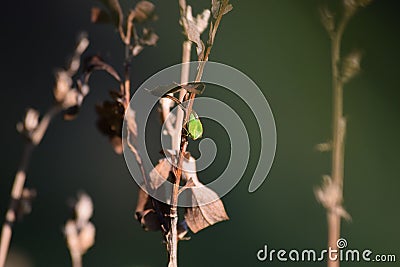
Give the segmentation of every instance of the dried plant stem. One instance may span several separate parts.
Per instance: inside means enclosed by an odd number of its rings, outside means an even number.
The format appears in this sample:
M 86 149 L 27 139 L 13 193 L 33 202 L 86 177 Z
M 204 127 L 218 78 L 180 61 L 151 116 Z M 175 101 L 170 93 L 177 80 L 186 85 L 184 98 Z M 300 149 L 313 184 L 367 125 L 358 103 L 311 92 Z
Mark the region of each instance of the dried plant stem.
M 131 84 L 130 77 L 131 57 L 129 54 L 130 52 L 129 44 L 127 44 L 125 50 L 126 48 L 126 53 L 124 65 L 124 76 L 125 80 L 123 90 L 124 100 L 125 111 L 129 107 L 130 99 L 130 90 Z
M 172 196 L 171 201 L 171 209 L 170 213 L 171 219 L 171 229 L 168 244 L 169 242 L 169 267 L 177 267 L 177 257 L 178 235 L 177 231 L 178 221 L 178 210 L 177 212 L 179 188 L 181 180 L 183 160 L 186 153 L 188 142 L 186 136 L 181 134 L 181 146 L 177 164 L 177 166 L 174 170 L 175 180 L 173 188 Z M 208 59 L 211 49 L 207 49 L 204 57 L 204 61 L 199 62 L 199 66 L 197 74 L 194 82 L 200 82 L 201 80 L 205 65 L 205 64 Z M 196 94 L 190 92 L 189 96 L 185 119 L 187 122 L 192 111 L 194 100 Z
M 331 173 L 333 182 L 340 191 L 338 198 L 339 204 L 340 205 L 343 198 L 344 161 L 345 137 L 346 122 L 343 116 L 343 84 L 339 70 L 341 43 L 344 30 L 349 20 L 350 16 L 347 13 L 339 23 L 337 31 L 331 35 L 331 40 L 332 44 L 331 51 L 333 98 L 333 112 L 332 116 L 333 122 L 332 158 L 332 171 Z M 333 249 L 337 249 L 337 241 L 340 237 L 341 215 L 333 210 L 327 210 L 328 234 L 328 246 Z M 335 259 L 335 261 L 328 259 L 328 267 L 340 267 L 340 261 Z
M 180 177 L 175 180 L 173 188 L 172 197 L 171 203 L 177 203 L 171 206 L 170 217 L 171 215 L 171 231 L 169 237 L 168 243 L 169 261 L 169 267 L 173 267 L 177 266 L 177 256 L 178 234 L 177 230 L 178 224 L 178 214 L 177 210 L 178 196 L 179 187 L 181 175 L 181 169 L 177 169 L 174 177 Z M 187 141 L 182 144 L 183 145 L 180 149 L 182 128 L 184 116 L 184 111 L 178 107 L 176 121 L 171 133 L 170 132 L 171 138 L 172 150 L 177 151 L 182 150 L 186 150 L 187 145 Z M 192 42 L 185 40 L 182 47 L 182 57 L 181 80 L 181 84 L 187 83 L 189 79 L 190 63 L 190 58 Z M 186 90 L 181 90 L 179 95 L 179 99 L 182 103 L 187 92 Z M 163 110 L 169 112 L 169 102 L 163 100 L 162 104 L 163 106 Z M 164 122 L 167 118 L 168 114 L 169 113 L 163 112 Z M 183 154 L 179 154 L 179 157 L 183 156 Z
M 61 111 L 61 107 L 59 105 L 55 105 L 49 109 L 40 122 L 38 126 L 31 135 L 31 139 L 26 143 L 22 157 L 17 171 L 15 176 L 13 185 L 11 193 L 11 199 L 9 207 L 6 214 L 2 229 L 0 245 L 0 267 L 4 267 L 10 244 L 12 235 L 12 227 L 15 221 L 17 216 L 16 211 L 16 207 L 21 197 L 25 184 L 27 171 L 31 157 L 33 151 L 36 146 L 39 145 L 52 119 Z
M 82 267 L 82 257 L 81 253 L 78 252 L 80 251 L 78 251 L 74 253 L 71 250 L 70 256 L 71 254 L 72 267 Z
M 186 136 L 181 134 L 181 146 L 177 164 L 177 168 L 174 169 L 175 180 L 172 193 L 170 217 L 171 217 L 171 229 L 169 239 L 169 249 L 170 257 L 169 267 L 177 267 L 177 257 L 178 235 L 177 229 L 178 225 L 178 212 L 177 208 L 178 204 L 178 196 L 182 173 L 182 166 L 188 143 Z M 186 113 L 185 121 L 189 121 L 189 116 L 192 110 L 194 99 L 196 95 L 194 93 L 190 93 L 188 101 L 188 105 Z M 202 73 L 204 66 L 203 62 L 200 63 L 199 71 L 196 78 L 196 82 L 200 81 Z
M 190 63 L 190 58 L 192 43 L 187 40 L 183 42 L 182 53 L 182 57 L 181 80 L 181 84 L 186 84 L 189 80 Z M 175 126 L 175 133 L 174 141 L 172 144 L 172 149 L 174 150 L 178 150 L 179 148 L 180 143 L 181 139 L 181 131 L 183 122 L 184 114 L 183 110 L 180 108 L 178 108 Z M 179 99 L 182 103 L 184 100 L 184 98 L 187 92 L 186 90 L 181 90 L 179 95 Z
M 169 267 L 174 267 L 178 266 L 177 261 L 177 256 L 178 234 L 177 230 L 178 226 L 178 212 L 177 208 L 178 200 L 178 195 L 182 173 L 182 168 L 177 168 L 174 173 L 176 178 L 174 183 L 172 195 L 170 215 L 171 219 L 171 228 L 169 238 L 169 251 L 170 255 L 169 260 Z M 186 139 L 182 144 L 181 151 L 186 151 L 188 143 Z M 182 166 L 184 156 L 184 153 L 179 153 L 178 165 L 180 161 Z
M 185 118 L 183 121 L 183 114 L 179 115 L 175 129 L 179 129 L 180 137 L 180 147 L 177 165 L 173 170 L 175 178 L 171 198 L 171 207 L 170 211 L 171 223 L 170 231 L 168 237 L 169 267 L 177 267 L 178 265 L 177 255 L 178 241 L 178 233 L 177 229 L 178 225 L 178 202 L 179 190 L 182 174 L 182 166 L 188 144 L 187 136 L 183 132 L 184 121 L 189 121 L 190 114 L 192 113 L 193 104 L 196 94 L 194 93 L 189 93 L 187 105 L 187 109 L 185 113 Z M 215 23 L 210 25 L 210 36 L 205 48 L 203 44 L 203 50 L 202 54 L 199 54 L 199 65 L 197 74 L 194 82 L 200 82 L 204 71 L 205 64 L 208 60 L 214 42 L 215 36 L 224 12 L 219 12 L 215 20 Z M 191 46 L 188 39 L 183 45 L 183 63 L 190 61 L 190 48 Z M 188 79 L 189 69 L 188 70 L 189 64 L 184 64 L 181 73 L 181 80 L 187 83 Z M 179 0 L 179 4 L 182 18 L 186 15 L 186 1 L 182 0 Z M 220 7 L 220 10 L 225 10 L 228 4 L 228 1 L 223 1 Z M 187 92 L 185 92 L 180 94 L 179 98 L 182 100 L 187 96 Z

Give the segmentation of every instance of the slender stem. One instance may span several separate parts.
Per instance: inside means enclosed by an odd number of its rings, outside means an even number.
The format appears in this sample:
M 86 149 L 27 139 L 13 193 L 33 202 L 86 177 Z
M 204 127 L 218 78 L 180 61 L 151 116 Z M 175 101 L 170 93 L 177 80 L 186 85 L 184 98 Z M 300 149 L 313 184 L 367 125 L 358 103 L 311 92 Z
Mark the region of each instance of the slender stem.
M 333 133 L 332 148 L 332 172 L 331 174 L 333 183 L 339 188 L 340 192 L 338 200 L 340 206 L 343 196 L 344 163 L 344 140 L 346 124 L 343 115 L 343 84 L 339 70 L 341 43 L 344 30 L 350 18 L 350 14 L 345 14 L 338 26 L 337 32 L 332 35 L 332 43 L 331 52 L 333 99 L 333 110 L 332 117 L 333 125 L 332 129 Z M 328 248 L 337 249 L 337 241 L 340 237 L 341 219 L 341 215 L 334 211 L 328 209 L 327 213 L 328 231 Z M 340 261 L 335 259 L 335 261 L 328 259 L 328 267 L 340 267 Z
M 171 221 L 171 229 L 169 239 L 169 263 L 168 267 L 174 267 L 178 266 L 177 261 L 177 256 L 178 234 L 177 230 L 178 226 L 178 212 L 177 208 L 178 200 L 178 195 L 180 184 L 182 173 L 182 168 L 177 167 L 174 171 L 175 177 L 176 177 L 175 182 L 173 188 L 172 196 L 170 213 Z M 179 153 L 178 166 L 182 166 L 183 158 L 185 153 Z M 181 151 L 186 151 L 188 143 L 187 140 L 182 141 Z M 183 139 L 186 139 L 184 136 Z
M 130 100 L 130 92 L 131 84 L 130 77 L 131 57 L 129 54 L 130 52 L 129 44 L 125 46 L 126 51 L 125 53 L 124 72 L 125 79 L 124 84 L 124 93 L 123 91 L 124 97 L 124 106 L 126 110 L 129 106 Z
M 169 267 L 177 267 L 177 252 L 178 236 L 177 232 L 178 220 L 178 214 L 177 209 L 179 188 L 181 179 L 182 171 L 183 160 L 185 155 L 188 143 L 186 136 L 181 134 L 181 147 L 178 159 L 177 166 L 174 171 L 175 177 L 175 181 L 172 194 L 171 201 L 171 210 L 170 214 L 171 218 L 171 234 L 169 237 L 169 246 L 170 258 Z M 211 50 L 215 36 L 216 32 L 223 14 L 221 12 L 216 20 L 215 26 L 209 30 L 212 30 L 211 41 L 208 42 L 208 46 L 204 54 L 203 61 L 199 62 L 199 66 L 197 74 L 195 80 L 197 82 L 201 81 L 205 65 L 208 60 Z M 188 121 L 190 115 L 192 111 L 194 99 L 197 95 L 191 92 L 189 95 L 187 108 L 186 113 L 185 121 Z
M 82 257 L 81 253 L 78 252 L 80 251 L 72 252 L 71 250 L 70 256 L 71 254 L 72 267 L 82 267 Z
M 185 84 L 188 82 L 189 78 L 190 64 L 189 65 L 192 43 L 187 40 L 183 42 L 182 52 L 182 59 L 181 80 L 181 84 Z M 179 148 L 181 138 L 181 134 L 183 122 L 184 114 L 183 110 L 180 107 L 177 111 L 176 123 L 175 124 L 174 131 L 175 131 L 172 144 L 172 149 L 176 152 Z M 184 98 L 187 92 L 186 90 L 181 90 L 179 96 L 179 101 L 182 102 L 184 101 Z
M 11 199 L 9 207 L 6 213 L 5 220 L 3 224 L 1 236 L 0 247 L 0 267 L 4 267 L 10 244 L 12 235 L 12 227 L 15 221 L 17 216 L 16 211 L 16 207 L 21 197 L 23 189 L 25 184 L 27 171 L 31 157 L 33 151 L 36 146 L 39 145 L 44 135 L 47 130 L 50 123 L 54 116 L 59 113 L 61 109 L 59 105 L 55 105 L 49 109 L 49 110 L 44 116 L 35 130 L 31 136 L 31 138 L 25 146 L 20 163 L 15 176 L 13 186 L 11 192 Z
M 171 220 L 171 227 L 170 234 L 168 238 L 169 252 L 169 267 L 177 267 L 177 255 L 178 235 L 177 231 L 178 221 L 178 210 L 177 212 L 179 190 L 182 173 L 182 168 L 184 157 L 188 145 L 188 141 L 186 137 L 182 132 L 183 124 L 181 120 L 181 124 L 177 125 L 177 126 L 181 127 L 181 143 L 177 165 L 174 169 L 175 179 L 171 199 L 171 208 L 170 212 Z M 214 24 L 214 26 L 210 26 L 211 35 L 207 43 L 207 47 L 204 52 L 204 56 L 199 56 L 200 60 L 198 70 L 195 80 L 195 82 L 200 82 L 202 77 L 205 65 L 208 60 L 214 41 L 215 36 L 219 25 L 223 15 L 223 12 L 219 12 Z M 192 111 L 194 99 L 197 95 L 191 92 L 188 97 L 188 103 L 185 115 L 185 121 L 189 121 L 189 117 Z M 185 16 L 186 2 L 187 1 L 181 0 L 179 2 L 180 6 L 181 16 Z M 221 10 L 225 10 L 228 1 L 224 1 L 221 7 Z M 182 99 L 189 94 L 185 94 L 180 96 Z M 188 56 L 190 57 L 190 52 Z

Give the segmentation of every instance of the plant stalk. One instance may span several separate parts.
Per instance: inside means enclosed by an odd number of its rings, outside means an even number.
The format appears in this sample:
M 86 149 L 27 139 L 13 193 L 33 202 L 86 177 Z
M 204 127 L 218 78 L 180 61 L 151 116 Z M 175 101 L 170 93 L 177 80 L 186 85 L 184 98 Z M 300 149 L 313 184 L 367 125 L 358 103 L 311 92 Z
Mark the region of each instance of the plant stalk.
M 71 255 L 72 267 L 82 267 L 82 256 L 79 252 L 79 251 L 75 252 L 71 252 Z
M 3 224 L 1 235 L 0 248 L 0 267 L 4 267 L 8 252 L 12 236 L 12 227 L 17 217 L 16 210 L 19 200 L 20 202 L 21 197 L 24 187 L 26 179 L 27 171 L 32 154 L 33 151 L 36 146 L 39 145 L 43 137 L 46 132 L 51 121 L 61 110 L 61 107 L 59 105 L 55 105 L 51 107 L 41 120 L 38 126 L 32 134 L 31 138 L 25 146 L 20 163 L 15 176 L 13 186 L 11 192 L 11 199 L 9 207 L 6 213 L 5 220 Z
M 182 171 L 179 167 L 174 174 L 176 178 L 173 188 L 170 214 L 171 220 L 171 228 L 170 235 L 168 240 L 169 246 L 169 267 L 177 267 L 178 234 L 177 230 L 178 226 L 178 213 L 177 208 L 179 187 L 181 178 L 181 171 Z M 181 139 L 186 137 L 182 137 L 182 128 L 184 116 L 184 111 L 178 107 L 176 121 L 171 138 L 172 148 L 175 151 L 186 151 L 187 144 L 187 140 L 183 141 L 182 146 L 180 148 Z M 190 63 L 189 65 L 190 59 L 191 49 L 192 43 L 186 39 L 183 43 L 182 52 L 181 84 L 187 83 L 189 79 Z M 182 103 L 187 92 L 186 90 L 181 90 L 179 95 L 179 99 Z M 180 162 L 183 155 L 182 153 L 179 153 L 179 157 L 178 162 Z
M 332 163 L 331 161 L 332 169 L 331 174 L 333 183 L 338 187 L 340 191 L 338 200 L 340 201 L 340 206 L 343 198 L 344 162 L 344 140 L 346 125 L 343 115 L 343 85 L 339 68 L 341 46 L 341 42 L 344 30 L 350 18 L 350 14 L 346 14 L 339 23 L 337 31 L 332 35 L 331 42 L 331 56 L 333 99 L 333 108 L 332 119 L 333 125 L 332 129 L 333 133 L 332 148 Z M 338 249 L 337 244 L 337 240 L 340 239 L 341 215 L 336 212 L 331 210 L 327 210 L 328 236 L 328 247 L 334 249 Z M 328 267 L 340 267 L 340 261 L 328 259 Z

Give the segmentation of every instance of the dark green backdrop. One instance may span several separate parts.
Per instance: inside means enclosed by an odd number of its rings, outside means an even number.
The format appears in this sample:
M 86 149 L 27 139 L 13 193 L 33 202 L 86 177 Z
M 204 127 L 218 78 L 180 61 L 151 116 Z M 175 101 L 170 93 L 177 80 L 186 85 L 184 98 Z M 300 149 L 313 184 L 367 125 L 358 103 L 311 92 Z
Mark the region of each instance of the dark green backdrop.
M 244 72 L 258 84 L 268 99 L 276 120 L 278 139 L 276 158 L 267 180 L 257 192 L 249 194 L 247 189 L 257 156 L 255 151 L 247 174 L 236 188 L 223 199 L 231 219 L 192 236 L 192 240 L 180 243 L 179 258 L 181 266 L 263 266 L 256 260 L 256 253 L 265 243 L 277 249 L 306 248 L 323 249 L 326 243 L 325 211 L 315 200 L 313 188 L 321 183 L 321 175 L 329 172 L 329 155 L 315 152 L 313 146 L 330 138 L 331 112 L 330 47 L 328 37 L 320 23 L 317 9 L 326 2 L 314 0 L 275 0 L 243 1 L 232 0 L 235 9 L 224 18 L 210 59 L 233 66 Z M 77 120 L 64 123 L 59 117 L 54 121 L 32 160 L 27 183 L 38 191 L 32 214 L 16 226 L 11 249 L 27 254 L 36 266 L 71 266 L 61 229 L 68 215 L 67 199 L 83 188 L 93 197 L 95 208 L 94 222 L 97 228 L 96 244 L 84 258 L 85 266 L 165 266 L 166 254 L 159 233 L 145 233 L 133 218 L 136 199 L 136 186 L 129 174 L 122 157 L 113 154 L 107 140 L 96 130 L 94 104 L 104 99 L 113 83 L 106 75 L 96 74 L 93 80 L 93 90 Z M 400 130 L 399 79 L 400 49 L 398 4 L 392 0 L 380 0 L 363 9 L 352 19 L 345 34 L 343 48 L 348 53 L 353 47 L 363 51 L 362 73 L 345 88 L 345 113 L 348 119 L 348 133 L 346 141 L 345 206 L 354 219 L 351 223 L 343 223 L 342 234 L 353 248 L 369 248 L 378 253 L 394 253 L 399 257 L 400 194 L 399 143 Z M 22 151 L 22 138 L 16 134 L 15 125 L 22 117 L 27 106 L 43 110 L 52 102 L 53 73 L 55 68 L 63 66 L 74 45 L 77 32 L 84 30 L 88 32 L 91 43 L 89 54 L 99 53 L 116 66 L 123 61 L 123 49 L 117 35 L 110 26 L 90 25 L 90 8 L 94 2 L 77 0 L 65 1 L 7 1 L 2 3 L 0 110 L 1 114 L 0 216 L 5 214 L 13 178 Z M 155 26 L 160 39 L 156 48 L 146 49 L 133 64 L 133 87 L 137 86 L 155 72 L 180 61 L 182 36 L 179 24 L 177 1 L 157 1 L 159 20 Z M 276 263 L 272 266 L 310 266 L 310 263 Z M 211 1 L 196 1 L 195 12 L 201 11 Z M 359 263 L 343 263 L 343 266 L 359 266 Z M 396 266 L 396 264 L 374 264 L 370 266 Z

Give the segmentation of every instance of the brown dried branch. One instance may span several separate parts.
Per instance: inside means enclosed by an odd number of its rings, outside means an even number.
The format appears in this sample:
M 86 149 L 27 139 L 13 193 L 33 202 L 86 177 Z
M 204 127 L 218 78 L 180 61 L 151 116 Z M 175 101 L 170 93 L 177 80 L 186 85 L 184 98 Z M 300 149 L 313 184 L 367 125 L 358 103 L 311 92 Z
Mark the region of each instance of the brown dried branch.
M 335 19 L 332 13 L 328 9 L 324 9 L 321 15 L 323 24 L 331 39 L 331 57 L 332 77 L 333 99 L 333 115 L 332 122 L 333 124 L 332 141 L 328 148 L 332 150 L 332 163 L 331 176 L 326 176 L 322 187 L 315 190 L 317 200 L 327 209 L 328 235 L 328 248 L 337 249 L 337 241 L 340 237 L 341 218 L 350 219 L 350 216 L 343 207 L 344 156 L 345 147 L 346 120 L 343 114 L 343 86 L 347 82 L 359 72 L 361 54 L 357 52 L 351 54 L 342 61 L 341 55 L 341 43 L 344 31 L 349 21 L 359 7 L 367 6 L 372 0 L 343 0 L 344 7 L 343 16 L 340 20 L 337 26 L 335 26 Z M 339 267 L 340 263 L 338 260 L 332 260 L 328 259 L 328 267 Z M 324 149 L 328 146 L 319 146 Z M 338 68 L 343 64 L 342 69 Z
M 231 10 L 231 5 L 229 8 L 229 0 L 213 1 L 212 5 L 214 21 L 210 25 L 210 33 L 206 48 L 204 50 L 204 43 L 201 42 L 202 48 L 200 51 L 197 38 L 197 34 L 193 36 L 191 32 L 187 32 L 189 28 L 187 20 L 187 9 L 186 2 L 181 0 L 180 2 L 181 16 L 181 21 L 186 32 L 187 36 L 188 40 L 196 42 L 199 60 L 202 60 L 199 65 L 198 72 L 196 76 L 195 82 L 200 82 L 203 72 L 205 64 L 208 60 L 217 30 L 223 15 Z M 177 258 L 178 232 L 178 211 L 177 213 L 178 196 L 182 173 L 182 165 L 184 160 L 188 143 L 186 136 L 182 132 L 181 139 L 180 150 L 177 163 L 177 167 L 174 170 L 175 182 L 174 180 L 173 190 L 171 198 L 171 210 L 170 214 L 171 220 L 171 226 L 170 233 L 168 237 L 169 263 L 168 267 L 175 267 L 178 265 Z M 189 121 L 189 117 L 191 113 L 194 99 L 196 95 L 195 93 L 189 93 L 188 102 L 185 121 Z M 218 10 L 216 10 L 217 4 L 218 6 Z M 194 29 L 191 26 L 190 30 Z
M 32 110 L 28 110 L 23 123 L 17 123 L 17 130 L 26 137 L 27 142 L 23 153 L 21 161 L 16 173 L 11 193 L 11 199 L 9 207 L 6 213 L 5 220 L 2 228 L 0 246 L 0 267 L 4 267 L 12 235 L 12 227 L 17 217 L 19 204 L 23 198 L 23 193 L 27 191 L 24 188 L 28 167 L 34 148 L 39 145 L 45 134 L 52 119 L 63 110 L 67 110 L 82 100 L 78 96 L 77 90 L 71 88 L 72 84 L 72 77 L 78 69 L 80 64 L 80 58 L 82 54 L 86 49 L 89 44 L 89 42 L 85 35 L 81 35 L 77 45 L 73 56 L 67 69 L 59 71 L 56 76 L 57 80 L 56 85 L 54 90 L 55 102 L 39 122 L 39 113 Z

